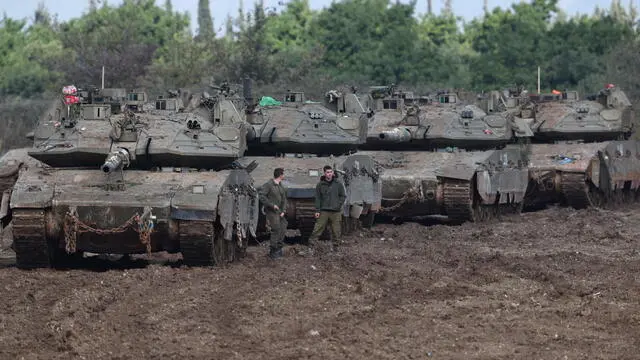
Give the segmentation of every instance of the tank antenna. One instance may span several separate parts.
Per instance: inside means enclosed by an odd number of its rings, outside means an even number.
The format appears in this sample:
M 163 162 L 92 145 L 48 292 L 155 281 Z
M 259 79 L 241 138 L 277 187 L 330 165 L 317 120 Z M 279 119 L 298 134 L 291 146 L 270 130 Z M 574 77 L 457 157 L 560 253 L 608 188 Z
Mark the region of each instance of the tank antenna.
M 538 66 L 537 73 L 537 93 L 540 94 L 540 66 Z
M 102 81 L 101 88 L 104 89 L 104 82 L 105 72 L 105 68 L 106 67 L 102 66 Z

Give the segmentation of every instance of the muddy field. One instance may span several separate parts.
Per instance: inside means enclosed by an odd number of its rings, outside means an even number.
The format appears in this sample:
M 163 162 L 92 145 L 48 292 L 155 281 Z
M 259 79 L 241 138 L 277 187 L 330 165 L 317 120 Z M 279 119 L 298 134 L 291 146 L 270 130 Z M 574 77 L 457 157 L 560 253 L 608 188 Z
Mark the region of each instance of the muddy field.
M 340 253 L 301 257 L 290 247 L 285 258 L 276 262 L 267 260 L 265 247 L 254 247 L 243 262 L 220 269 L 195 269 L 158 265 L 129 269 L 52 271 L 44 270 L 25 272 L 11 267 L 0 269 L 0 358 L 5 359 L 460 359 L 628 359 L 640 357 L 640 257 L 637 238 L 640 231 L 640 211 L 581 211 L 555 209 L 524 214 L 493 225 L 431 226 L 409 223 L 400 226 L 382 225 L 349 238 Z

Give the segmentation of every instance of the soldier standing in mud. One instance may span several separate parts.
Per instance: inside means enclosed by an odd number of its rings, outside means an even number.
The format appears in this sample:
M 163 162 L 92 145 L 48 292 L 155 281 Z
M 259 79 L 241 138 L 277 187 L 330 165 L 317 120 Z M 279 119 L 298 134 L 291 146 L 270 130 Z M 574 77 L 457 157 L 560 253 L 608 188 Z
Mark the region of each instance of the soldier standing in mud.
M 338 180 L 331 166 L 326 165 L 323 169 L 323 175 L 316 187 L 315 204 L 316 211 L 315 215 L 316 221 L 313 231 L 309 239 L 309 243 L 310 249 L 314 247 L 316 242 L 329 224 L 332 236 L 332 251 L 336 249 L 340 242 L 342 213 L 344 203 L 346 199 L 346 195 L 344 185 Z
M 267 226 L 270 230 L 270 247 L 269 258 L 276 259 L 283 256 L 282 248 L 287 226 L 286 214 L 287 204 L 287 195 L 286 190 L 282 184 L 284 177 L 284 168 L 276 168 L 274 171 L 274 178 L 268 181 L 260 188 L 259 195 L 260 202 L 263 204 Z

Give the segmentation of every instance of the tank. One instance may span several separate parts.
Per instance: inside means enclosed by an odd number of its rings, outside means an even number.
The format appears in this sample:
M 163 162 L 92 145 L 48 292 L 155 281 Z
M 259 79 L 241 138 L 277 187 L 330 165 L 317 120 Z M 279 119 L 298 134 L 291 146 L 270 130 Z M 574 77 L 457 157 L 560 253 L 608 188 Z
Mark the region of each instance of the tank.
M 527 157 L 520 147 L 508 146 L 500 150 L 436 152 L 416 151 L 364 151 L 358 154 L 371 156 L 382 168 L 380 177 L 382 181 L 382 207 L 377 214 L 400 219 L 433 215 L 443 215 L 455 222 L 483 222 L 506 214 L 516 214 L 521 211 L 528 180 Z
M 244 78 L 242 96 L 227 83 L 211 86 L 218 93 L 211 105 L 215 120 L 223 124 L 246 123 L 254 132 L 247 137 L 248 156 L 238 161 L 244 165 L 255 163 L 258 167 L 251 173 L 259 186 L 272 178 L 273 170 L 278 167 L 284 168 L 289 189 L 290 211 L 288 218 L 289 228 L 300 231 L 303 242 L 307 240 L 315 220 L 311 207 L 314 201 L 316 185 L 320 179 L 324 165 L 332 165 L 338 171 L 343 171 L 342 180 L 349 198 L 344 205 L 344 231 L 348 232 L 353 229 L 372 224 L 373 215 L 379 208 L 380 198 L 378 174 L 372 159 L 362 156 L 349 156 L 364 140 L 366 120 L 361 113 L 340 114 L 319 103 L 308 102 L 302 92 L 287 92 L 282 103 L 263 96 L 260 104 L 254 104 L 250 78 Z M 259 229 L 265 233 L 264 218 L 262 214 Z M 309 170 L 317 175 L 309 176 Z M 353 128 L 354 123 L 360 128 Z M 270 138 L 265 138 L 268 131 Z
M 346 154 L 354 151 L 365 141 L 367 125 L 367 120 L 363 112 L 344 113 L 337 113 L 320 102 L 309 101 L 303 92 L 287 91 L 283 97 L 283 101 L 278 101 L 270 97 L 264 97 L 256 104 L 250 103 L 250 83 L 245 83 L 245 89 L 248 106 L 246 113 L 246 120 L 251 127 L 249 142 L 249 155 L 272 155 L 288 153 L 308 153 L 326 156 Z
M 302 239 L 306 242 L 311 234 L 315 223 L 315 211 L 314 203 L 316 186 L 320 180 L 325 165 L 330 165 L 335 169 L 336 179 L 345 186 L 346 198 L 343 214 L 343 233 L 348 233 L 356 229 L 360 226 L 369 227 L 373 224 L 374 215 L 379 210 L 381 203 L 381 191 L 382 185 L 379 179 L 379 168 L 370 156 L 358 153 L 357 154 L 332 157 L 319 157 L 311 154 L 297 155 L 290 154 L 279 157 L 245 157 L 240 162 L 246 165 L 254 162 L 260 165 L 251 173 L 257 184 L 261 185 L 273 178 L 273 169 L 280 167 L 285 168 L 285 179 L 283 183 L 287 190 L 288 204 L 287 219 L 289 228 L 299 230 Z M 265 232 L 264 221 L 260 222 L 259 231 Z
M 475 104 L 462 104 L 453 93 L 444 93 L 435 98 L 416 97 L 412 93 L 399 90 L 393 85 L 372 87 L 368 93 L 355 97 L 366 107 L 369 120 L 369 131 L 365 150 L 357 153 L 371 157 L 379 164 L 382 187 L 382 206 L 378 214 L 399 219 L 432 215 L 444 215 L 455 221 L 484 221 L 501 214 L 520 212 L 528 182 L 528 159 L 526 147 L 520 144 L 507 145 L 512 138 L 511 123 L 504 114 L 488 115 Z M 344 101 L 357 105 L 353 97 L 343 96 Z
M 13 188 L 10 203 L 17 266 L 24 269 L 62 265 L 85 252 L 119 254 L 149 253 L 158 251 L 181 252 L 185 264 L 194 266 L 215 265 L 235 260 L 243 255 L 249 235 L 254 237 L 258 218 L 258 198 L 250 172 L 253 167 L 244 167 L 235 161 L 244 155 L 247 130 L 240 124 L 225 125 L 216 123 L 210 116 L 207 96 L 192 98 L 190 111 L 186 111 L 175 93 L 150 101 L 143 90 L 126 91 L 126 98 L 119 111 L 111 112 L 112 104 L 106 105 L 81 96 L 73 85 L 63 88 L 63 100 L 53 113 L 46 114 L 34 132 L 34 146 L 28 153 L 43 164 L 21 172 Z
M 581 100 L 576 91 L 554 91 L 549 94 L 528 94 L 523 91 L 492 92 L 490 102 L 502 103 L 502 111 L 513 114 L 514 127 L 531 140 L 531 150 L 530 180 L 526 201 L 527 207 L 538 208 L 555 203 L 564 204 L 578 209 L 593 206 L 598 207 L 634 200 L 640 180 L 640 157 L 639 142 L 629 139 L 633 129 L 634 112 L 624 91 L 609 83 L 604 89 Z

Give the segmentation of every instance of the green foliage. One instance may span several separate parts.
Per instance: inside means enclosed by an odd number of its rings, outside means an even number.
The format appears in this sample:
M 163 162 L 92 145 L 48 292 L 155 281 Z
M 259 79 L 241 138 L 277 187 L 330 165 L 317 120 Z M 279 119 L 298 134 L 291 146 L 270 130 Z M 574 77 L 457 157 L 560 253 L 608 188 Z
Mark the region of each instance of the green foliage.
M 62 43 L 53 29 L 43 24 L 37 24 L 25 29 L 25 21 L 17 21 L 5 17 L 0 22 L 0 95 L 19 95 L 25 97 L 40 96 L 42 92 L 57 86 L 62 74 L 55 70 L 65 57 Z
M 199 0 L 198 5 L 198 36 L 203 39 L 207 39 L 213 37 L 214 33 L 213 18 L 212 20 L 209 4 L 209 0 Z
M 209 44 L 196 41 L 189 31 L 184 31 L 179 33 L 174 34 L 173 38 L 164 46 L 156 51 L 156 57 L 148 69 L 147 79 L 152 88 L 163 89 L 169 89 L 185 87 L 194 84 L 200 83 L 207 73 L 213 57 Z
M 228 16 L 225 27 L 228 33 L 222 38 L 215 38 L 209 0 L 198 0 L 198 37 L 189 32 L 188 14 L 174 13 L 171 0 L 165 0 L 160 7 L 154 0 L 125 0 L 119 7 L 90 1 L 90 12 L 59 25 L 42 6 L 36 11 L 34 24 L 27 27 L 25 21 L 4 18 L 0 23 L 0 95 L 32 96 L 59 87 L 61 83 L 98 84 L 103 65 L 106 70 L 106 86 L 125 86 L 179 87 L 200 83 L 211 76 L 237 82 L 247 73 L 263 85 L 306 87 L 326 83 L 398 83 L 406 86 L 455 87 L 482 89 L 521 84 L 533 88 L 537 82 L 537 67 L 542 69 L 542 88 L 575 87 L 606 72 L 608 55 L 621 44 L 635 41 L 639 36 L 637 8 L 625 7 L 615 0 L 608 10 L 596 9 L 593 14 L 570 17 L 558 11 L 557 0 L 534 0 L 514 3 L 509 9 L 496 8 L 464 25 L 450 10 L 451 1 L 441 14 L 415 15 L 416 0 L 406 3 L 387 0 L 340 0 L 319 11 L 310 10 L 309 0 L 290 0 L 279 13 L 265 8 L 261 0 L 247 13 L 241 5 L 236 18 Z
M 176 33 L 181 33 L 189 27 L 189 19 L 185 14 L 171 13 L 155 5 L 155 0 L 125 0 L 121 6 L 113 7 L 105 4 L 100 8 L 61 25 L 59 35 L 70 56 L 62 70 L 68 75 L 67 81 L 83 84 L 96 84 L 100 77 L 102 65 L 106 67 L 105 86 L 135 86 L 138 78 L 144 76 L 146 69 L 151 63 L 156 49 L 161 48 L 170 42 Z

